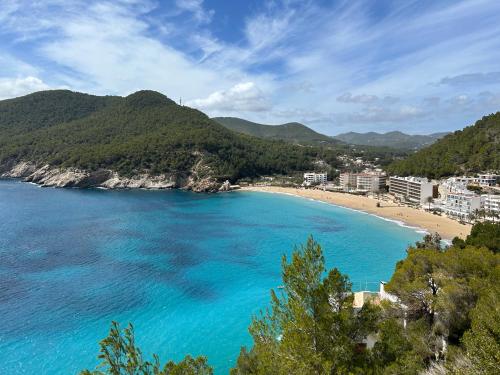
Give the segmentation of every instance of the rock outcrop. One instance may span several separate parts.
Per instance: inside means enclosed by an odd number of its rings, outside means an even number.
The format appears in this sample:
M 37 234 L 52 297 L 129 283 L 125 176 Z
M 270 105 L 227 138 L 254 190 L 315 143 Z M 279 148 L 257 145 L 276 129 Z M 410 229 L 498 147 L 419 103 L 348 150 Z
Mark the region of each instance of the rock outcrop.
M 209 166 L 205 164 L 202 157 L 193 167 L 185 185 L 183 188 L 197 192 L 215 192 L 219 191 L 221 184 L 214 178 L 212 170 Z
M 64 187 L 85 188 L 100 187 L 110 189 L 130 189 L 134 188 L 149 189 L 162 189 L 181 188 L 198 192 L 218 192 L 221 185 L 213 176 L 211 168 L 203 163 L 202 158 L 195 165 L 187 177 L 173 174 L 150 175 L 146 173 L 129 177 L 120 176 L 118 173 L 110 170 L 88 171 L 75 168 L 60 168 L 52 167 L 48 165 L 38 166 L 34 163 L 27 162 L 11 163 L 11 165 L 3 165 L 1 169 L 0 178 L 21 178 L 25 181 L 35 183 L 44 187 Z

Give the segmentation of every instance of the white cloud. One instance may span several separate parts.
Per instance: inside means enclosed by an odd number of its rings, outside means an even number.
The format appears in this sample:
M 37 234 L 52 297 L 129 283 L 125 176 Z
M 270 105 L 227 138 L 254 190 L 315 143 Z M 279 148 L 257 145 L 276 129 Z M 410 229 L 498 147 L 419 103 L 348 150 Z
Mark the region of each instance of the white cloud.
M 37 91 L 49 89 L 50 87 L 38 78 L 32 76 L 28 76 L 23 78 L 0 78 L 0 99 L 5 99 L 25 95 Z
M 212 112 L 225 111 L 234 112 L 238 111 L 251 112 L 258 112 L 265 111 L 270 109 L 270 104 L 265 97 L 262 91 L 252 82 L 244 82 L 235 85 L 227 90 L 218 91 L 214 92 L 204 99 L 196 99 L 189 102 L 187 104 L 196 108 Z
M 215 12 L 212 10 L 205 10 L 203 6 L 203 0 L 176 0 L 176 6 L 182 11 L 186 11 L 192 13 L 194 17 L 198 22 L 203 23 L 209 23 L 212 19 Z

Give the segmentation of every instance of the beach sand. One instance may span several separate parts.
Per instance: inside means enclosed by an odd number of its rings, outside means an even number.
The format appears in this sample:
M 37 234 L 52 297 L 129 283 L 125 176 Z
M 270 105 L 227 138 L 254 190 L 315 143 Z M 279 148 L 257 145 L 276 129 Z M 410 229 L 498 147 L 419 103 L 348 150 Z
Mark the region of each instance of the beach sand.
M 465 225 L 444 216 L 439 216 L 420 210 L 414 209 L 409 207 L 397 206 L 397 204 L 363 196 L 334 192 L 311 189 L 299 189 L 295 188 L 267 186 L 263 187 L 257 186 L 243 187 L 242 191 L 253 191 L 288 194 L 317 200 L 353 209 L 362 211 L 385 218 L 402 222 L 406 225 L 423 229 L 431 233 L 438 232 L 443 239 L 451 240 L 456 236 L 464 238 L 470 233 L 471 227 L 470 223 Z M 380 202 L 381 207 L 376 207 L 377 202 Z

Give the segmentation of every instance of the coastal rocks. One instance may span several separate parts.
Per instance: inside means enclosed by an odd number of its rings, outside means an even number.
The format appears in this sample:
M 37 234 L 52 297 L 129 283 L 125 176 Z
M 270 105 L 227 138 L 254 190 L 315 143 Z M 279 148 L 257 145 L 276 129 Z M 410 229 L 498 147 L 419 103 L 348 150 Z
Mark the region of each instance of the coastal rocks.
M 11 167 L 10 169 L 6 168 L 4 169 L 8 169 L 6 171 L 0 174 L 0 177 L 9 178 L 21 178 L 26 177 L 30 175 L 35 172 L 37 166 L 33 164 L 28 162 L 20 162 Z
M 107 180 L 101 183 L 100 186 L 105 188 L 112 189 L 143 188 L 141 189 L 168 189 L 177 187 L 177 182 L 175 176 L 165 176 L 167 175 L 152 176 L 145 174 L 140 175 L 129 178 L 120 177 L 116 172 L 113 172 L 112 176 Z
M 188 177 L 186 185 L 182 188 L 196 192 L 215 192 L 219 191 L 221 184 L 217 181 L 213 175 L 212 169 L 208 165 L 204 164 L 203 158 L 201 158 L 192 168 L 190 176 Z
M 88 171 L 75 168 L 55 168 L 48 165 L 44 165 L 40 167 L 33 163 L 29 162 L 23 162 L 6 164 L 1 166 L 0 178 L 21 178 L 25 181 L 35 183 L 43 187 L 78 188 L 85 188 L 100 187 L 108 189 L 132 189 L 136 188 L 147 189 L 162 189 L 181 188 L 198 192 L 218 192 L 221 185 L 213 176 L 212 170 L 200 160 L 193 168 L 190 175 L 186 178 L 185 176 L 171 175 L 164 174 L 153 176 L 146 173 L 129 177 L 120 176 L 117 172 L 109 170 Z
M 230 182 L 227 180 L 220 186 L 219 191 L 229 191 L 231 188 Z
M 89 173 L 81 170 L 70 168 L 72 169 L 66 169 L 52 168 L 48 165 L 46 165 L 39 169 L 38 169 L 26 178 L 25 181 L 35 183 L 47 187 L 78 187 L 85 184 L 83 182 L 89 177 Z

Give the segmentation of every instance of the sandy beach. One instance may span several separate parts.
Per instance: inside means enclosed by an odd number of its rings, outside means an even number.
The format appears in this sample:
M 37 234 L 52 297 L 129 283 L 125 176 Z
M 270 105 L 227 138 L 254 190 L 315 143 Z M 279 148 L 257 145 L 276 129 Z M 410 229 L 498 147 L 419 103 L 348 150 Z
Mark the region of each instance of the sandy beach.
M 407 225 L 424 229 L 429 232 L 436 232 L 440 234 L 443 239 L 451 240 L 456 236 L 464 238 L 470 233 L 471 225 L 467 224 L 465 225 L 444 216 L 440 216 L 408 207 L 400 207 L 393 203 L 363 196 L 309 189 L 301 189 L 293 188 L 268 186 L 264 187 L 253 186 L 241 188 L 245 191 L 256 191 L 274 193 L 290 194 L 301 197 L 309 198 L 365 212 L 389 219 L 400 221 Z M 380 201 L 380 207 L 375 206 Z

